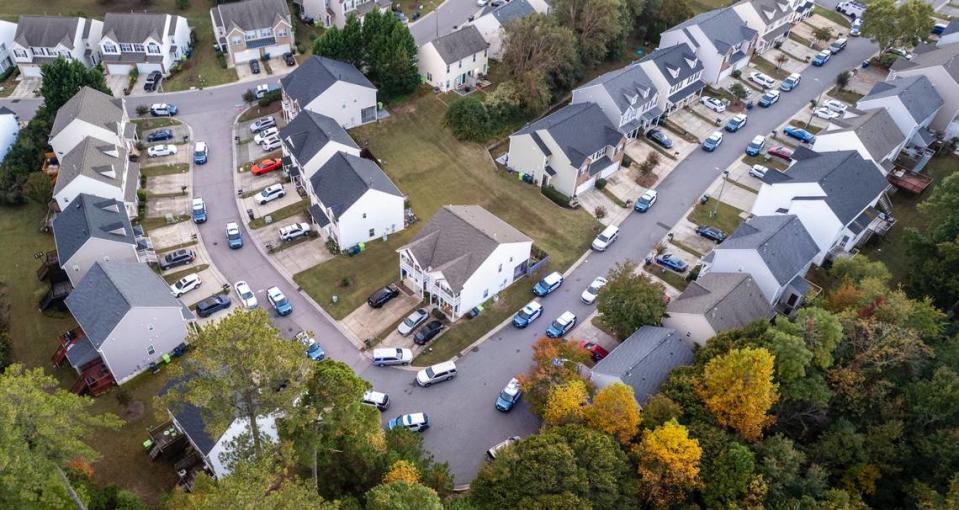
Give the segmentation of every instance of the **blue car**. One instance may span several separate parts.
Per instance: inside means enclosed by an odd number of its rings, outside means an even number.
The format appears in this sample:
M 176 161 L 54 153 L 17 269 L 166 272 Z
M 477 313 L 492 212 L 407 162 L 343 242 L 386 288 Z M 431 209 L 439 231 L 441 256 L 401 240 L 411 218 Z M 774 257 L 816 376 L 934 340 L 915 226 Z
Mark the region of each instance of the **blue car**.
M 648 211 L 655 203 L 657 199 L 657 192 L 654 190 L 647 190 L 637 201 L 634 207 L 634 210 L 640 213 L 644 213 Z
M 557 289 L 562 285 L 564 278 L 559 272 L 553 272 L 541 280 L 534 286 L 533 291 L 534 294 L 540 297 L 546 296 Z
M 193 199 L 192 206 L 192 220 L 197 224 L 201 223 L 205 223 L 207 220 L 207 209 L 204 202 L 202 198 L 198 197 Z
M 309 359 L 315 361 L 324 361 L 326 357 L 325 351 L 313 337 L 307 331 L 302 331 L 296 335 L 295 339 L 301 343 L 306 349 L 306 354 Z
M 702 145 L 703 150 L 709 152 L 713 152 L 721 144 L 723 140 L 723 136 L 721 131 L 715 131 L 707 137 L 704 141 Z
M 747 124 L 747 115 L 743 114 L 736 114 L 728 121 L 724 128 L 728 132 L 733 133 L 737 131 Z
M 783 129 L 783 131 L 786 135 L 799 140 L 805 143 L 813 143 L 815 140 L 815 136 L 811 133 L 803 129 L 791 126 L 788 126 Z
M 201 141 L 197 141 L 195 145 L 194 156 L 194 163 L 197 165 L 202 165 L 207 163 L 208 159 L 208 147 L 206 143 Z
M 793 73 L 789 76 L 781 83 L 780 88 L 781 91 L 787 92 L 794 89 L 798 86 L 801 81 L 801 75 L 797 73 Z
M 542 315 L 543 310 L 543 306 L 539 303 L 535 301 L 531 301 L 514 316 L 513 323 L 516 328 L 525 328 L 536 319 Z
M 240 249 L 243 245 L 243 239 L 238 224 L 234 222 L 229 222 L 226 227 L 226 235 L 228 242 L 229 247 L 232 249 Z
M 496 409 L 502 412 L 508 412 L 520 401 L 522 393 L 519 382 L 516 378 L 512 378 L 497 397 L 495 404 Z
M 171 129 L 160 129 L 147 134 L 146 139 L 147 142 L 155 142 L 169 140 L 173 138 L 173 133 Z
M 753 138 L 753 139 L 747 146 L 745 151 L 748 156 L 758 156 L 761 152 L 765 146 L 765 137 L 758 135 Z
M 682 273 L 686 271 L 688 267 L 687 263 L 681 259 L 669 253 L 668 252 L 655 258 L 656 263 L 674 271 Z
M 813 58 L 812 64 L 817 67 L 825 65 L 831 57 L 832 53 L 827 49 L 820 52 Z
M 278 287 L 272 287 L 267 290 L 267 296 L 269 301 L 276 311 L 279 316 L 286 316 L 291 314 L 293 310 L 293 306 Z
M 672 148 L 673 144 L 667 135 L 662 131 L 658 129 L 653 129 L 646 133 L 646 137 L 652 140 L 661 146 L 667 149 Z
M 767 90 L 763 95 L 758 102 L 759 107 L 767 108 L 771 106 L 777 102 L 780 98 L 780 92 L 775 90 Z
M 573 329 L 577 321 L 576 317 L 571 311 L 566 311 L 553 321 L 546 332 L 549 338 L 560 338 L 564 336 Z

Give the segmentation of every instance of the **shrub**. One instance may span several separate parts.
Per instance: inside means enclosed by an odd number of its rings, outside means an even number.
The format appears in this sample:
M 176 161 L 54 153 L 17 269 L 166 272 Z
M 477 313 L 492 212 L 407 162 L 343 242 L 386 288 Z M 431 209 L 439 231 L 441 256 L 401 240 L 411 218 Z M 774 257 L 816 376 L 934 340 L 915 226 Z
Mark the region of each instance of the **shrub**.
M 434 317 L 432 318 L 443 321 L 448 321 L 448 317 L 446 315 L 442 310 L 438 308 L 433 308 L 430 314 Z
M 732 77 L 737 79 L 741 77 L 742 76 L 742 72 L 740 69 L 736 69 L 731 72 L 731 75 Z
M 221 52 L 217 50 L 216 55 L 217 61 L 221 68 L 225 69 L 229 68 L 228 67 L 225 55 Z
M 598 178 L 595 183 L 595 187 L 599 190 L 603 190 L 606 186 L 607 182 L 605 178 Z
M 883 67 L 887 68 L 891 67 L 894 62 L 899 58 L 898 55 L 891 53 L 885 53 L 879 57 L 879 65 Z
M 146 115 L 149 111 L 149 107 L 145 105 L 140 105 L 138 106 L 137 106 L 135 112 L 136 110 L 137 115 L 142 116 Z
M 445 121 L 447 126 L 451 129 L 455 137 L 460 140 L 466 140 L 482 142 L 489 138 L 491 124 L 489 111 L 484 103 L 476 97 L 468 97 L 455 102 L 448 108 Z
M 128 76 L 128 86 L 131 91 L 134 87 L 138 78 L 139 74 L 138 68 L 134 67 L 130 72 Z
M 275 102 L 281 99 L 281 92 L 278 88 L 277 90 L 273 90 L 267 93 L 257 102 L 260 107 L 266 107 Z
M 190 1 L 188 0 L 176 0 L 175 4 L 177 9 L 180 10 L 186 10 L 190 5 Z
M 597 219 L 601 219 L 605 218 L 607 214 L 607 210 L 604 206 L 600 205 L 595 208 L 594 212 Z
M 145 190 L 143 189 L 138 189 L 137 192 L 138 201 L 141 203 L 146 203 L 147 199 L 147 194 Z
M 340 254 L 340 249 L 336 241 L 331 237 L 326 240 L 325 246 L 332 255 L 336 255 Z
M 628 168 L 632 165 L 633 161 L 631 157 L 627 155 L 624 155 L 621 164 L 623 167 Z
M 242 95 L 242 100 L 247 103 L 251 103 L 255 101 L 256 100 L 255 93 L 252 89 L 247 89 Z
M 133 399 L 131 393 L 126 387 L 120 386 L 115 390 L 115 397 L 117 402 L 120 406 L 125 407 L 131 403 Z
M 555 189 L 551 184 L 541 189 L 542 193 L 548 198 L 558 205 L 565 208 L 570 208 L 570 197 L 569 197 Z

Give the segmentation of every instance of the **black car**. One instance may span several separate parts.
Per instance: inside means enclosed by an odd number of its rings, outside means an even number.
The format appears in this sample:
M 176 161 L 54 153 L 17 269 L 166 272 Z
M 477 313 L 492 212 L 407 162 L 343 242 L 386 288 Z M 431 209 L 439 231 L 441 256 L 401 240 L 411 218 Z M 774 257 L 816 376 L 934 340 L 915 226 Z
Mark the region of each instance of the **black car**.
M 661 146 L 668 149 L 672 148 L 673 144 L 667 135 L 662 131 L 658 129 L 654 129 L 647 132 L 646 136 Z
M 191 264 L 195 259 L 195 255 L 193 251 L 188 249 L 179 249 L 165 255 L 160 259 L 159 266 L 161 270 L 165 270 L 183 265 Z
M 293 55 L 293 53 L 289 52 L 285 53 L 284 52 L 283 58 L 287 66 L 294 66 L 296 65 L 296 61 Z
M 697 227 L 696 232 L 701 236 L 706 238 L 717 242 L 721 242 L 725 240 L 726 234 L 721 230 L 717 228 L 705 225 L 701 225 Z
M 437 320 L 433 320 L 421 327 L 414 337 L 414 343 L 418 345 L 424 345 L 430 341 L 444 329 L 443 323 Z
M 156 142 L 160 141 L 169 140 L 173 138 L 173 133 L 171 129 L 165 128 L 148 133 L 146 137 L 146 142 Z
M 162 74 L 158 71 L 152 71 L 147 77 L 144 84 L 144 90 L 149 92 L 157 90 L 162 79 Z
M 253 74 L 259 74 L 260 72 L 260 66 L 258 61 L 254 59 L 249 61 L 249 63 L 251 70 Z
M 380 308 L 392 299 L 399 295 L 399 291 L 395 286 L 389 285 L 373 293 L 368 299 L 369 306 L 373 308 Z
M 217 295 L 200 301 L 196 306 L 196 313 L 202 318 L 208 317 L 218 311 L 228 309 L 231 305 L 231 300 L 226 295 Z

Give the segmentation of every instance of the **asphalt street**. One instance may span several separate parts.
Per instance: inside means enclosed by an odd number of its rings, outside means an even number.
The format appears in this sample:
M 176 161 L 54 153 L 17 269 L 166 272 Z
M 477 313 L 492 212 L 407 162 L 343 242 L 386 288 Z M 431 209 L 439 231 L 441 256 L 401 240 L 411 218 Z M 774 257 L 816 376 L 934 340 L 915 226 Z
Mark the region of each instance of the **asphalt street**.
M 409 25 L 409 27 L 417 46 L 421 46 L 439 36 L 446 35 L 467 21 L 469 17 L 475 14 L 482 8 L 476 4 L 476 0 L 445 0 L 438 8 Z

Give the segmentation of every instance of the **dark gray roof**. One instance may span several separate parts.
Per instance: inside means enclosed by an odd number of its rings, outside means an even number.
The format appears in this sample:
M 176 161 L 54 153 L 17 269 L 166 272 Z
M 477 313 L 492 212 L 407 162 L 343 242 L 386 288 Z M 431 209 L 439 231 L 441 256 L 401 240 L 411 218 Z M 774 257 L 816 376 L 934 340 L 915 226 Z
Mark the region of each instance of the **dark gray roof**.
M 162 278 L 151 270 L 147 265 L 134 262 L 115 262 L 98 262 L 94 264 L 65 302 L 71 313 L 95 347 L 99 348 L 129 311 L 135 308 L 174 308 L 182 311 L 182 305 L 170 292 L 169 287 Z M 129 340 L 136 341 L 136 337 Z
M 323 93 L 338 81 L 343 81 L 365 87 L 375 89 L 374 85 L 357 69 L 352 64 L 318 56 L 314 56 L 301 63 L 299 67 L 281 79 L 281 83 L 284 91 L 287 95 L 299 101 L 301 108 L 305 106 Z
M 680 296 L 670 302 L 667 308 L 667 313 L 681 313 L 703 315 L 717 333 L 742 327 L 749 323 L 758 319 L 769 319 L 772 314 L 772 309 L 761 290 L 750 275 L 746 273 L 718 273 L 710 272 L 694 281 L 686 288 Z
M 903 58 L 898 58 L 890 68 L 895 71 L 908 70 L 918 70 L 929 67 L 942 66 L 953 79 L 959 82 L 959 48 L 959 44 L 948 44 L 942 47 L 934 48 L 925 47 L 929 51 L 914 51 L 914 56 L 912 60 L 907 60 Z
M 418 232 L 413 240 L 398 250 L 409 249 L 422 267 L 442 272 L 452 290 L 458 293 L 466 281 L 501 243 L 533 242 L 529 237 L 480 206 L 474 205 L 447 205 L 438 210 L 426 225 Z M 514 261 L 517 265 L 523 261 Z
M 655 394 L 672 369 L 681 366 L 692 364 L 694 357 L 692 347 L 672 329 L 652 326 L 643 326 L 610 352 L 608 356 L 596 364 L 591 371 L 591 381 L 601 387 L 617 382 L 621 382 L 632 387 L 636 400 L 642 404 Z
M 66 357 L 69 363 L 78 371 L 91 362 L 99 358 L 99 354 L 96 349 L 87 337 L 83 336 L 73 344 L 69 346 L 66 352 Z
M 369 190 L 375 190 L 401 197 L 403 196 L 394 184 L 375 162 L 348 154 L 339 151 L 317 171 L 310 179 L 314 192 L 321 203 L 325 206 L 324 213 L 332 210 L 334 220 L 346 211 Z
M 79 119 L 116 133 L 119 125 L 123 118 L 123 111 L 121 99 L 113 97 L 90 87 L 84 86 L 58 110 L 50 134 L 50 138 L 54 137 L 75 119 Z
M 668 102 L 675 104 L 680 102 L 690 96 L 698 93 L 705 88 L 706 84 L 703 80 L 699 79 L 694 81 L 685 87 L 684 87 L 668 97 Z
M 214 7 L 218 12 L 224 28 L 228 33 L 234 26 L 244 31 L 257 29 L 272 28 L 281 18 L 289 23 L 291 19 L 289 8 L 284 0 L 245 0 L 239 2 L 222 4 Z
M 594 86 L 601 86 L 613 101 L 621 113 L 625 112 L 631 105 L 631 99 L 640 103 L 646 102 L 650 94 L 655 95 L 657 91 L 653 83 L 640 65 L 634 63 L 613 71 L 608 72 L 594 79 L 577 89 L 583 89 Z
M 49 16 L 20 16 L 18 22 L 14 40 L 23 47 L 47 47 L 52 48 L 62 43 L 66 47 L 72 49 L 81 18 L 75 17 Z M 85 20 L 86 24 L 90 24 L 89 20 Z
M 511 136 L 536 133 L 542 138 L 544 132 L 548 133 L 575 167 L 579 167 L 588 156 L 608 146 L 614 146 L 622 139 L 622 135 L 604 114 L 599 106 L 594 103 L 569 104 L 555 112 L 524 127 Z
M 824 132 L 823 135 L 828 135 L 833 133 L 854 132 L 872 157 L 874 161 L 880 163 L 898 146 L 904 141 L 905 137 L 885 108 L 877 108 L 853 117 L 848 116 L 840 121 L 833 122 L 844 129 Z
M 859 103 L 876 99 L 891 97 L 898 97 L 912 117 L 918 124 L 934 113 L 944 104 L 943 100 L 926 76 L 916 75 L 877 83 L 866 96 L 861 99 Z
M 477 28 L 473 25 L 469 25 L 458 30 L 446 35 L 436 38 L 430 42 L 436 50 L 445 63 L 450 64 L 457 62 L 471 55 L 487 49 L 489 45 L 482 36 Z
M 201 409 L 184 402 L 180 402 L 175 413 L 172 409 L 169 410 L 176 420 L 180 427 L 183 433 L 187 435 L 192 443 L 200 452 L 204 456 L 208 456 L 217 442 L 207 432 Z M 183 378 L 171 380 L 162 388 L 159 394 L 162 397 L 178 386 L 189 380 L 188 376 Z
M 742 0 L 741 4 L 751 4 L 758 14 L 763 22 L 768 25 L 775 21 L 780 19 L 794 12 L 789 6 L 789 2 L 784 0 Z
M 127 244 L 134 248 L 136 244 L 132 226 L 123 204 L 114 200 L 81 193 L 53 221 L 53 231 L 58 254 L 61 264 L 65 264 L 91 237 Z
M 76 178 L 82 175 L 109 185 L 123 189 L 126 197 L 125 186 L 129 185 L 129 179 L 138 177 L 138 168 L 135 174 L 129 170 L 137 165 L 128 162 L 127 152 L 124 148 L 108 144 L 88 136 L 60 160 L 60 168 L 54 188 L 54 193 L 58 193 Z M 113 151 L 115 155 L 108 154 Z
M 141 43 L 150 37 L 159 43 L 163 41 L 165 26 L 170 15 L 166 14 L 142 13 L 108 13 L 104 16 L 102 37 L 107 37 L 118 43 Z M 175 24 L 175 19 L 170 19 L 171 24 Z
M 700 72 L 704 69 L 702 63 L 691 49 L 685 45 L 677 45 L 672 47 L 656 50 L 651 53 L 642 60 L 644 62 L 652 62 L 658 69 L 665 79 L 671 86 L 682 82 L 688 78 Z
M 733 8 L 722 8 L 702 13 L 670 29 L 670 31 L 680 29 L 686 29 L 693 26 L 698 26 L 709 39 L 720 53 L 724 53 L 730 48 L 738 44 L 750 41 L 757 35 L 756 31 L 748 27 Z
M 308 110 L 302 110 L 292 121 L 280 130 L 280 136 L 289 152 L 294 156 L 301 165 L 305 165 L 324 147 L 331 141 L 355 148 L 359 148 L 345 130 L 333 119 L 324 115 Z
M 527 0 L 513 0 L 498 7 L 493 8 L 491 13 L 497 20 L 502 25 L 514 20 L 523 18 L 531 15 L 535 13 L 535 9 L 531 6 Z
M 791 25 L 788 23 L 784 23 L 786 24 L 781 25 L 775 29 L 770 31 L 763 35 L 763 39 L 768 42 L 771 42 L 783 35 L 791 29 Z
M 721 244 L 714 250 L 756 250 L 779 283 L 784 285 L 808 265 L 820 251 L 809 233 L 796 215 L 770 215 L 768 216 L 754 216 L 746 220 Z

